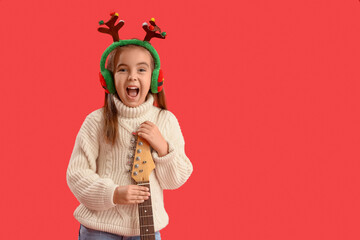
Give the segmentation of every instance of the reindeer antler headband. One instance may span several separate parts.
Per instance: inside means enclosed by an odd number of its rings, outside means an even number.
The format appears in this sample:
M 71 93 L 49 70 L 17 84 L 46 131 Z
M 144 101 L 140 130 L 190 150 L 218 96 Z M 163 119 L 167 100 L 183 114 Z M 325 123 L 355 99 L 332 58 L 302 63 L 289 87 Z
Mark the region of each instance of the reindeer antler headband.
M 145 21 L 142 25 L 142 27 L 145 31 L 146 35 L 143 41 L 136 39 L 130 39 L 120 40 L 118 32 L 124 24 L 124 20 L 120 20 L 115 26 L 116 21 L 118 18 L 118 13 L 111 13 L 111 19 L 104 24 L 109 28 L 99 27 L 97 31 L 108 34 L 112 36 L 114 42 L 106 49 L 102 55 L 100 62 L 100 71 L 99 75 L 101 84 L 107 93 L 115 93 L 116 91 L 113 79 L 112 73 L 105 68 L 105 63 L 107 58 L 111 51 L 118 47 L 132 44 L 144 47 L 151 53 L 154 59 L 155 67 L 152 74 L 151 85 L 151 92 L 154 93 L 160 92 L 162 90 L 164 81 L 162 69 L 161 71 L 160 66 L 160 59 L 158 54 L 154 47 L 148 42 L 153 38 L 158 38 L 165 39 L 166 35 L 166 32 L 161 32 L 161 30 L 155 23 L 155 19 L 151 18 L 149 26 Z M 104 21 L 100 20 L 98 24 L 103 25 Z

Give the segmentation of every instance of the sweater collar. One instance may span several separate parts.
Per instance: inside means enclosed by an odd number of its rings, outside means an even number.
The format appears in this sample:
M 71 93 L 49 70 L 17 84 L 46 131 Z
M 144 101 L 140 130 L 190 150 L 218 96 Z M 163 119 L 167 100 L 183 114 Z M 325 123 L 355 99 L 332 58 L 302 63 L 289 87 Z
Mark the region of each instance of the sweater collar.
M 146 114 L 150 109 L 154 102 L 154 97 L 149 93 L 146 98 L 144 102 L 140 105 L 136 107 L 129 107 L 124 104 L 113 94 L 112 95 L 115 105 L 117 109 L 118 113 L 119 116 L 125 118 L 137 118 L 142 116 Z

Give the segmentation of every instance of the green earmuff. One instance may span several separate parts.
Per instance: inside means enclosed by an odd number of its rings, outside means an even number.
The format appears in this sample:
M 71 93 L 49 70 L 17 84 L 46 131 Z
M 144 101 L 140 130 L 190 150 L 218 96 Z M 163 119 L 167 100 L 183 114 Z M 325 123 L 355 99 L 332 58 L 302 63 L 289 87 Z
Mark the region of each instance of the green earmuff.
M 142 41 L 137 39 L 127 39 L 125 40 L 120 40 L 113 43 L 106 49 L 102 55 L 100 62 L 100 71 L 99 75 L 101 84 L 107 93 L 115 93 L 116 89 L 114 83 L 113 75 L 110 71 L 105 68 L 105 65 L 108 55 L 117 47 L 123 46 L 131 44 L 141 46 L 145 48 L 152 54 L 154 61 L 154 69 L 152 73 L 151 85 L 150 89 L 152 93 L 157 93 L 161 91 L 163 87 L 164 80 L 162 71 L 160 68 L 160 59 L 158 54 L 154 47 L 150 43 L 146 41 Z

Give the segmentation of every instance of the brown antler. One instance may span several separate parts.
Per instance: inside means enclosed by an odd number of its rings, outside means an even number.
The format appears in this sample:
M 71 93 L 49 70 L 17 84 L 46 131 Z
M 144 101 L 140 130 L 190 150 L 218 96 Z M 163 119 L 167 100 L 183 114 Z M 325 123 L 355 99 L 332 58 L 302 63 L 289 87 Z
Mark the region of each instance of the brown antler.
M 145 39 L 143 40 L 148 42 L 154 37 L 164 39 L 165 39 L 166 35 L 166 32 L 161 32 L 161 30 L 155 23 L 155 19 L 153 18 L 151 18 L 149 22 L 150 22 L 151 25 L 149 26 L 145 21 L 142 26 L 146 33 Z M 161 33 L 156 33 L 156 31 L 158 31 Z
M 115 25 L 115 23 L 118 18 L 118 13 L 111 13 L 111 19 L 105 23 L 105 26 L 106 24 L 109 28 L 98 27 L 98 31 L 104 33 L 109 34 L 113 37 L 113 41 L 116 42 L 120 40 L 119 37 L 118 32 L 123 25 L 124 25 L 124 21 L 122 20 L 121 19 L 117 25 Z M 98 23 L 103 26 L 104 22 L 102 20 Z

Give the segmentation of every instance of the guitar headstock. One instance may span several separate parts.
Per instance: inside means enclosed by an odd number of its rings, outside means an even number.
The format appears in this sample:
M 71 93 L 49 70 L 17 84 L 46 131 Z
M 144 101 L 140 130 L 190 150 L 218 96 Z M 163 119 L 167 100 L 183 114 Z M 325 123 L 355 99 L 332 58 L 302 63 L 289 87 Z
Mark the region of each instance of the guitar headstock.
M 139 136 L 137 138 L 135 153 L 132 170 L 131 173 L 132 178 L 138 183 L 141 182 L 148 182 L 152 170 L 155 169 L 155 165 L 151 154 L 151 151 L 149 143 L 143 138 Z

